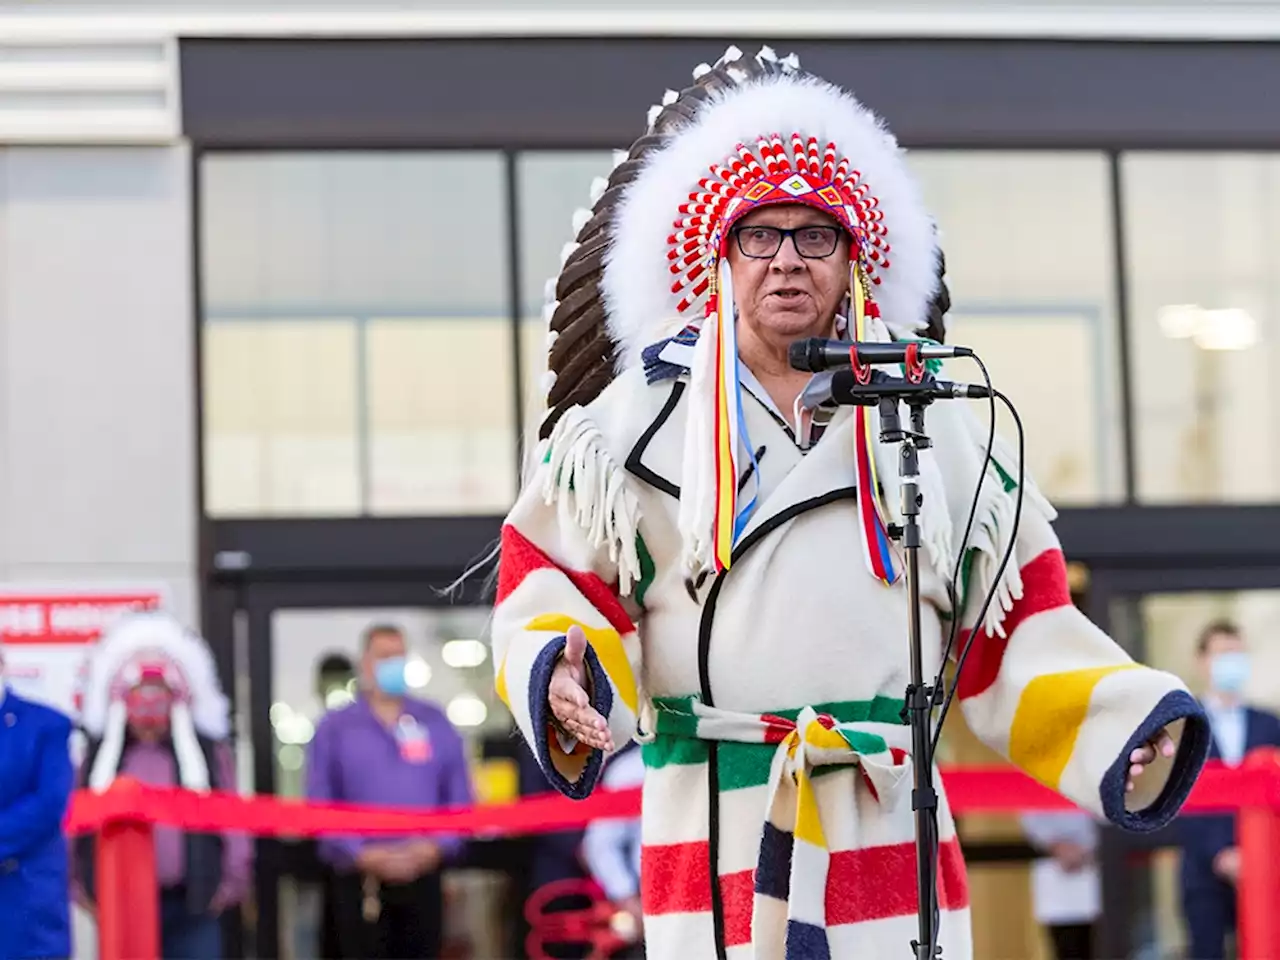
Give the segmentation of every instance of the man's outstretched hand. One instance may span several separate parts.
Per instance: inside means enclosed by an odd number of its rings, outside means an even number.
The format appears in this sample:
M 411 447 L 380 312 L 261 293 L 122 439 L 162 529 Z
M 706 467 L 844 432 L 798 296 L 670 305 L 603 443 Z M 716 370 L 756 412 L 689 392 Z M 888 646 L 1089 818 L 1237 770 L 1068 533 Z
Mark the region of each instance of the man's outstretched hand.
M 548 690 L 549 705 L 554 716 L 564 732 L 591 747 L 606 750 L 613 750 L 612 736 L 606 721 L 592 706 L 587 688 L 588 676 L 584 656 L 587 645 L 586 635 L 578 625 L 570 626 L 566 636 L 566 645 L 554 669 Z

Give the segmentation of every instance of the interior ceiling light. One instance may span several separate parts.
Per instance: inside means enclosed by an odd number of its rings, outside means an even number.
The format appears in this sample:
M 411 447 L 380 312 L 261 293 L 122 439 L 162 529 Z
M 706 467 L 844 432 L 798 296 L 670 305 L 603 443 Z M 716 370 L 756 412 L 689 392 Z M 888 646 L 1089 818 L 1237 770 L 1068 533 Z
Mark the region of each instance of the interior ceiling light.
M 483 701 L 471 694 L 463 694 L 454 698 L 447 706 L 446 711 L 449 721 L 459 727 L 473 727 L 481 725 L 487 717 L 487 708 Z
M 1251 314 L 1241 308 L 1207 309 L 1195 304 L 1177 304 L 1164 306 L 1158 311 L 1157 320 L 1163 334 L 1172 339 L 1191 340 L 1198 348 L 1213 351 L 1244 350 L 1256 345 L 1259 340 L 1258 324 Z
M 480 666 L 486 661 L 488 654 L 485 644 L 478 640 L 472 639 L 455 639 L 445 643 L 440 651 L 444 663 L 453 668 L 472 668 Z

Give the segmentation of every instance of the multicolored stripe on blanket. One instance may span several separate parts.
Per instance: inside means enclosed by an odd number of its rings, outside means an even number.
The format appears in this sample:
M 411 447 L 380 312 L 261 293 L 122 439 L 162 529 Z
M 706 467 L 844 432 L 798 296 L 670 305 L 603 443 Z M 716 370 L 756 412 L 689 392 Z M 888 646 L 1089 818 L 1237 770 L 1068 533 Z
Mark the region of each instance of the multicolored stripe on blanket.
M 876 471 L 875 446 L 877 439 L 871 431 L 871 408 L 859 404 L 854 408 L 858 505 L 864 555 L 871 574 L 886 585 L 894 584 L 901 575 L 887 534 L 886 518 L 889 514 Z M 851 303 L 853 318 L 853 341 L 866 340 L 866 315 L 879 316 L 875 302 L 868 302 L 862 274 L 855 260 L 850 272 Z

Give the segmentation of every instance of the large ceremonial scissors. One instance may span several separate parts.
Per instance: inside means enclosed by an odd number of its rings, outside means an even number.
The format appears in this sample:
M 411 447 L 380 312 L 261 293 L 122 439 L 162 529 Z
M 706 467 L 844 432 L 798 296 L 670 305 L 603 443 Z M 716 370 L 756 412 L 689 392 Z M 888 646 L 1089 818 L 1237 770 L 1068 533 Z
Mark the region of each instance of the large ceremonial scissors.
M 560 946 L 590 947 L 590 951 L 583 960 L 606 960 L 638 940 L 638 932 L 634 918 L 627 912 L 616 908 L 604 895 L 598 884 L 590 880 L 567 879 L 548 883 L 534 891 L 526 901 L 524 915 L 531 928 L 526 938 L 526 953 L 533 960 L 554 960 L 556 955 L 547 951 L 547 947 Z M 587 906 L 579 906 L 585 899 Z

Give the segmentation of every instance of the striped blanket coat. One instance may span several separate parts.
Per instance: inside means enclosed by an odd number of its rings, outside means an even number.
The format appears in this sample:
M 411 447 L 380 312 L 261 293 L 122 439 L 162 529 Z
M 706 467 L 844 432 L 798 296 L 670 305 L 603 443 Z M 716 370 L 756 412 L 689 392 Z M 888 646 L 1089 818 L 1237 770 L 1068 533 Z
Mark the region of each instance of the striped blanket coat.
M 900 715 L 909 674 L 906 589 L 872 579 L 860 550 L 850 407 L 838 409 L 813 448 L 802 452 L 764 398 L 745 399 L 747 430 L 757 446 L 758 504 L 726 572 L 692 583 L 681 573 L 677 499 L 684 430 L 685 374 L 649 376 L 639 367 L 621 374 L 589 407 L 568 412 L 543 448 L 503 529 L 493 634 L 497 689 L 554 786 L 572 798 L 586 797 L 598 782 L 605 757 L 559 737 L 550 723 L 547 684 L 570 624 L 584 628 L 593 699 L 619 747 L 638 735 L 644 745 L 642 886 L 649 958 L 863 958 L 901 956 L 917 933 L 911 739 Z M 1072 606 L 1051 509 L 1028 482 L 1015 552 L 959 680 L 958 703 L 974 733 L 1016 765 L 1087 810 L 1132 830 L 1155 829 L 1174 817 L 1205 759 L 1209 735 L 1204 713 L 1177 677 L 1139 665 Z M 936 448 L 922 453 L 922 586 L 926 676 L 936 674 L 949 622 L 949 552 L 962 535 L 986 446 L 987 427 L 960 402 L 930 407 L 927 424 Z M 1009 542 L 1016 468 L 1001 445 L 989 472 L 971 543 L 962 616 L 972 618 Z M 945 792 L 941 792 L 939 890 L 941 944 L 949 960 L 972 956 L 966 874 Z M 1167 725 L 1180 747 L 1173 759 L 1158 758 L 1128 795 L 1124 786 L 1130 751 Z M 896 447 L 883 447 L 879 482 L 896 486 Z

